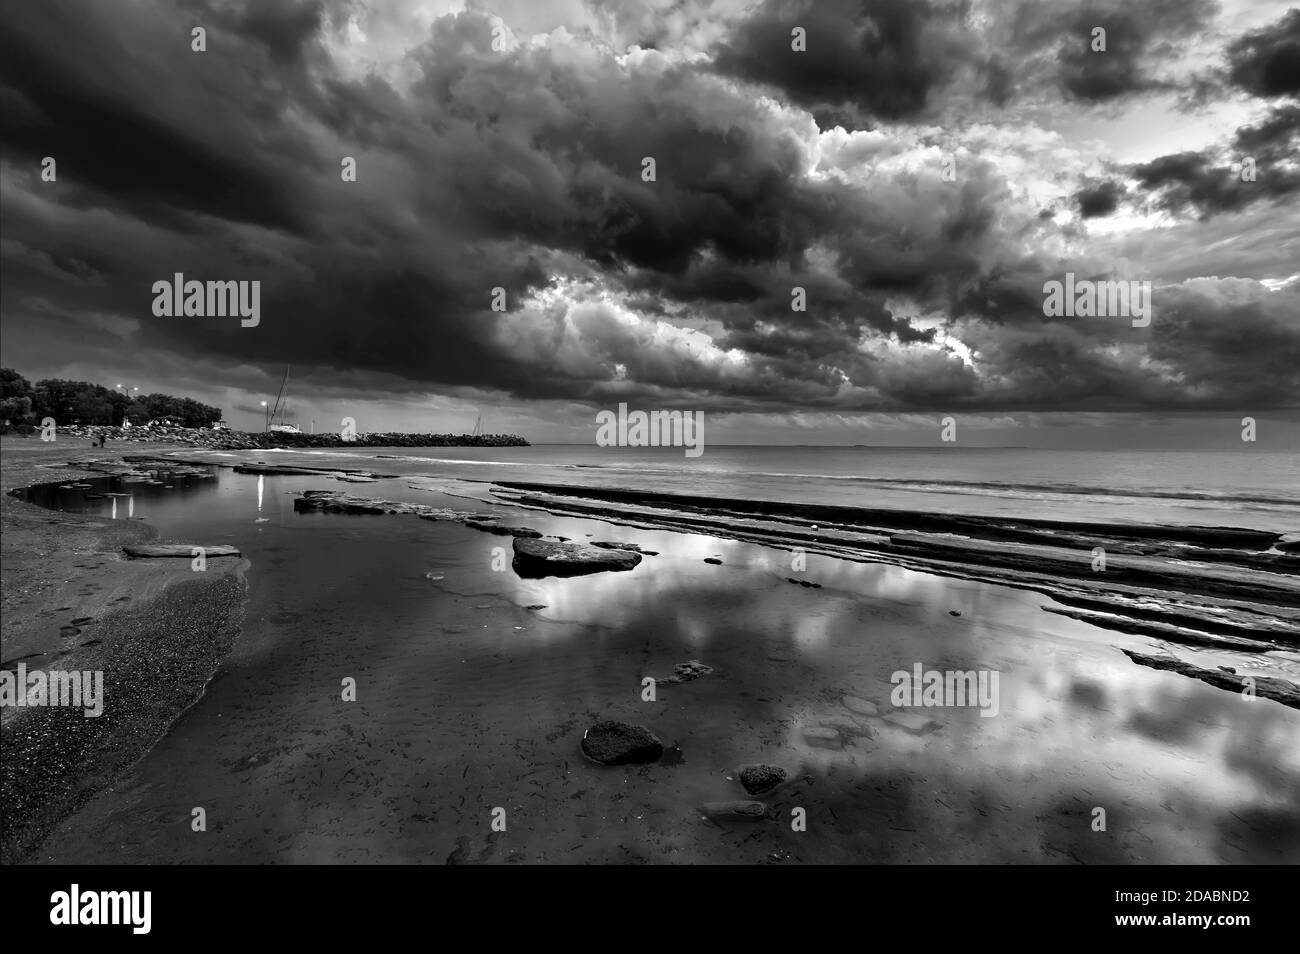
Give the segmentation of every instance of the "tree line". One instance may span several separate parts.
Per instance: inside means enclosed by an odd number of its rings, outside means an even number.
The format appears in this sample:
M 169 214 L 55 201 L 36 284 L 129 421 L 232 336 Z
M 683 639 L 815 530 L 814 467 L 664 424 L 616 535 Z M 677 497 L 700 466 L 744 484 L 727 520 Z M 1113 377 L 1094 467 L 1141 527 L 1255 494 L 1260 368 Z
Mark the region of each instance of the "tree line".
M 133 395 L 87 382 L 58 379 L 44 379 L 32 384 L 16 370 L 0 368 L 0 421 L 7 427 L 22 429 L 37 425 L 48 416 L 60 425 L 80 424 L 121 426 L 125 421 L 137 426 L 153 420 L 168 419 L 183 427 L 209 427 L 223 417 L 222 410 L 193 400 L 160 393 Z

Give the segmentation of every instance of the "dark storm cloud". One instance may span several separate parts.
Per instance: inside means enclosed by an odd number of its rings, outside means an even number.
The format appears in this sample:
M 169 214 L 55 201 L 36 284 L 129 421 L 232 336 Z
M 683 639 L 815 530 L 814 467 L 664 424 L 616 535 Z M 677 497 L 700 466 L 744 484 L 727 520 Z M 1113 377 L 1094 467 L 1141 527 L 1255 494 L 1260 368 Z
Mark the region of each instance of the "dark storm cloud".
M 1158 206 L 1172 212 L 1193 212 L 1203 217 L 1242 209 L 1256 202 L 1282 200 L 1300 191 L 1300 172 L 1294 160 L 1300 149 L 1300 104 L 1276 104 L 1262 121 L 1238 128 L 1231 143 L 1221 149 L 1170 154 L 1135 166 L 1130 170 L 1141 188 L 1148 191 Z M 1278 22 L 1236 38 L 1226 47 L 1228 83 L 1264 100 L 1300 95 L 1300 10 L 1291 10 Z M 1254 163 L 1254 179 L 1242 177 L 1242 162 Z
M 1123 184 L 1108 180 L 1088 185 L 1076 193 L 1075 198 L 1082 218 L 1106 217 L 1116 211 L 1125 192 Z
M 1156 82 L 1143 71 L 1143 60 L 1148 41 L 1143 25 L 1136 17 L 1121 11 L 1082 11 L 1075 17 L 1059 55 L 1059 74 L 1063 87 L 1077 99 L 1095 102 L 1105 101 L 1154 87 Z M 1095 27 L 1106 30 L 1104 52 L 1094 51 L 1092 31 Z
M 456 145 L 457 198 L 473 211 L 477 227 L 496 238 L 509 237 L 573 251 L 604 267 L 639 267 L 667 273 L 680 273 L 704 248 L 735 262 L 763 262 L 797 257 L 815 232 L 798 180 L 801 162 L 796 141 L 772 126 L 751 102 L 723 100 L 700 76 L 682 67 L 627 75 L 609 58 L 568 60 L 566 50 L 525 50 L 504 58 L 491 50 L 489 21 L 466 15 L 439 21 L 431 40 L 415 57 L 425 72 L 417 90 L 424 118 Z M 656 160 L 656 180 L 642 181 L 643 158 Z M 536 76 L 549 76 L 554 86 L 538 88 Z
M 932 91 L 952 79 L 956 64 L 971 59 L 971 39 L 963 33 L 967 12 L 966 5 L 915 0 L 765 0 L 751 17 L 741 21 L 716 55 L 715 68 L 730 75 L 776 87 L 802 106 L 826 110 L 825 119 L 839 121 L 850 115 L 845 107 L 860 109 L 864 118 L 898 119 L 918 115 L 925 110 Z M 798 26 L 806 30 L 807 52 L 792 51 L 792 30 Z M 1005 94 L 1006 77 L 996 72 L 989 81 L 999 94 Z
M 1294 96 L 1300 94 L 1300 9 L 1291 9 L 1279 22 L 1246 34 L 1233 42 L 1228 48 L 1229 78 L 1233 84 L 1258 97 Z
M 349 7 L 341 3 L 231 3 L 171 6 L 55 3 L 15 16 L 0 37 L 0 136 L 5 147 L 4 327 L 46 330 L 40 346 L 101 361 L 117 353 L 221 376 L 293 363 L 295 379 L 358 393 L 482 387 L 525 399 L 636 400 L 719 409 L 1086 406 L 1132 408 L 1185 402 L 1181 373 L 1213 385 L 1216 359 L 1231 363 L 1216 386 L 1196 385 L 1196 394 L 1281 400 L 1290 379 L 1275 362 L 1257 379 L 1242 373 L 1255 351 L 1200 357 L 1183 342 L 1206 343 L 1211 314 L 1241 314 L 1284 355 L 1292 343 L 1271 299 L 1247 306 L 1262 290 L 1188 294 L 1160 354 L 1171 371 L 1156 378 L 1142 368 L 1155 331 L 1043 321 L 1041 282 L 1059 266 L 1025 250 L 1060 238 L 994 157 L 963 156 L 957 181 L 940 180 L 936 146 L 890 121 L 927 115 L 961 74 L 994 102 L 1014 100 L 1016 59 L 983 60 L 961 4 L 841 1 L 765 4 L 733 25 L 715 64 L 639 51 L 620 58 L 577 31 L 494 51 L 491 17 L 472 11 L 442 17 L 403 50 L 411 85 L 334 62 Z M 255 330 L 206 319 L 157 319 L 150 314 L 151 284 L 178 271 L 195 278 L 261 280 L 264 320 Z M 1182 205 L 1231 201 L 1207 186 L 1213 159 L 1193 153 L 1135 173 L 1144 193 Z M 1238 132 L 1238 144 L 1277 166 L 1294 139 L 1295 115 L 1283 111 Z M 812 108 L 869 118 L 877 131 L 837 147 L 817 140 Z M 669 36 L 631 0 L 619 8 L 640 35 Z M 1085 181 L 1080 206 L 1101 209 L 1110 184 Z M 209 53 L 191 53 L 188 29 L 209 25 Z M 789 53 L 790 24 L 808 29 L 809 53 Z M 59 182 L 39 182 L 40 156 L 58 156 Z M 340 157 L 357 158 L 357 182 L 340 181 Z M 506 289 L 507 312 L 491 311 L 492 289 Z M 807 293 L 808 311 L 791 310 L 793 287 Z M 643 158 L 657 160 L 656 181 L 642 181 Z M 1053 55 L 1060 24 L 1035 47 Z M 779 39 L 780 62 L 763 58 Z M 1161 22 L 1163 3 L 1141 23 Z M 946 345 L 948 331 L 971 350 Z
M 1160 324 L 1153 323 L 1154 332 L 1149 352 L 1152 360 L 1177 369 L 1184 395 L 1197 394 L 1196 406 L 1270 405 L 1278 401 L 1279 389 L 1295 393 L 1300 384 L 1300 328 L 1295 320 L 1300 313 L 1300 288 L 1293 287 L 1262 297 L 1250 294 L 1249 283 L 1238 280 L 1198 280 L 1162 293 Z M 1174 401 L 1194 402 L 1181 395 L 1171 395 Z
M 234 30 L 260 42 L 276 62 L 286 64 L 298 62 L 303 58 L 308 47 L 321 29 L 325 4 L 318 2 L 296 2 L 292 0 L 261 0 L 257 4 L 239 12 L 226 22 Z
M 144 18 L 134 22 L 108 7 L 56 1 L 41 5 L 39 15 L 10 17 L 0 35 L 0 97 L 9 106 L 0 112 L 0 133 L 7 150 L 30 161 L 53 155 L 74 202 L 90 205 L 103 201 L 129 205 L 140 216 L 179 224 L 186 213 L 239 219 L 273 228 L 305 229 L 298 195 L 279 170 L 248 155 L 246 145 L 256 127 L 238 114 L 224 112 L 207 94 L 237 78 L 237 72 L 209 70 L 220 53 L 198 54 L 190 50 L 188 31 L 177 23 Z M 291 141 L 265 129 L 264 134 L 279 148 L 281 162 L 303 158 Z M 243 110 L 251 112 L 262 98 L 256 90 L 243 90 L 251 95 Z
M 1044 85 L 1054 81 L 1066 98 L 1086 104 L 1104 104 L 1135 96 L 1174 88 L 1175 82 L 1166 74 L 1169 61 L 1188 43 L 1204 33 L 1218 8 L 1214 0 L 1152 0 L 1142 3 L 1090 2 L 1079 3 L 1072 0 L 1029 0 L 990 7 L 996 36 L 1006 36 L 1005 42 L 993 43 L 995 57 L 1015 78 L 993 85 L 1016 95 L 1042 95 Z M 1096 28 L 1105 30 L 1105 50 L 1094 49 Z
M 1259 124 L 1239 128 L 1227 153 L 1206 151 L 1172 154 L 1132 167 L 1131 172 L 1141 187 L 1151 193 L 1160 207 L 1173 212 L 1193 211 L 1202 216 L 1238 210 L 1259 201 L 1280 201 L 1300 191 L 1300 171 L 1294 163 L 1300 144 L 1300 106 L 1287 105 L 1275 109 Z M 1243 177 L 1243 162 L 1253 162 L 1253 179 Z

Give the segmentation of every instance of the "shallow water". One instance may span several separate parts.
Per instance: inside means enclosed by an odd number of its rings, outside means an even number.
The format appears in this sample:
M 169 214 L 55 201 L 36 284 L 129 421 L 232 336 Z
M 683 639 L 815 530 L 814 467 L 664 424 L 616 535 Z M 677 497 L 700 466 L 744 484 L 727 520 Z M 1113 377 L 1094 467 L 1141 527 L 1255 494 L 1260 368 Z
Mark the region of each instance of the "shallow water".
M 656 551 L 631 572 L 524 581 L 509 568 L 509 538 L 409 516 L 299 515 L 291 509 L 294 492 L 315 487 L 471 510 L 479 505 L 408 486 L 404 479 L 354 486 L 318 478 L 249 476 L 222 471 L 187 488 L 133 484 L 130 510 L 157 525 L 164 540 L 238 545 L 251 563 L 245 632 L 205 695 L 131 773 L 56 830 L 42 856 L 56 862 L 811 862 L 1300 862 L 1300 712 L 1131 664 L 1116 647 L 1151 649 L 1154 644 L 1041 611 L 1036 593 L 811 555 L 805 572 L 794 572 L 785 551 L 694 535 L 641 531 L 526 511 L 502 520 L 577 539 L 629 540 Z M 974 708 L 926 708 L 924 729 L 853 714 L 840 700 L 848 693 L 889 710 L 890 675 L 919 663 L 925 668 L 998 671 L 999 713 L 985 718 Z M 683 749 L 683 763 L 629 768 L 591 765 L 578 754 L 582 731 L 602 717 L 640 722 Z M 734 777 L 737 765 L 756 760 L 785 765 L 796 779 L 767 799 L 771 817 L 761 822 L 713 822 L 701 817 L 702 803 L 746 797 Z M 642 681 L 692 658 L 714 667 L 715 673 L 684 685 L 658 685 L 656 702 L 641 701 Z M 107 513 L 111 504 L 64 490 L 39 501 Z M 804 733 L 829 726 L 836 734 L 819 746 Z M 195 807 L 206 810 L 207 832 L 190 829 Z M 356 679 L 356 703 L 340 700 L 346 678 Z M 506 832 L 490 830 L 496 807 L 505 808 Z M 806 831 L 791 830 L 794 809 L 807 812 Z M 1092 830 L 1096 807 L 1106 809 L 1106 832 Z M 818 590 L 791 585 L 789 576 L 820 582 Z
M 1300 533 L 1300 509 L 1294 490 L 1300 483 L 1300 447 L 1291 452 L 1255 450 L 1244 444 L 1231 451 L 1113 451 L 1104 453 L 1010 448 L 901 448 L 709 446 L 700 458 L 686 458 L 681 448 L 638 448 L 579 445 L 467 448 L 385 448 L 220 452 L 230 462 L 257 460 L 380 471 L 405 475 L 433 473 L 487 481 L 525 481 L 574 486 L 618 487 L 661 492 L 916 511 L 1061 520 L 1228 526 Z

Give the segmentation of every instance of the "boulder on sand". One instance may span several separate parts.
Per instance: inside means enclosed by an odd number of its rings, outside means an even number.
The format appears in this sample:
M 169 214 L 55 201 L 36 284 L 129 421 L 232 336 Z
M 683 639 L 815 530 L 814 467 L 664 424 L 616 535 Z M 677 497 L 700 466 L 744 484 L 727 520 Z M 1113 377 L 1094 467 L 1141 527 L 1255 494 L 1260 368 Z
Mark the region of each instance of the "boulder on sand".
M 530 578 L 574 576 L 605 571 L 631 570 L 641 562 L 642 556 L 634 551 L 603 549 L 580 543 L 565 543 L 516 537 L 513 541 L 513 568 L 520 577 Z
M 581 744 L 582 753 L 595 762 L 610 765 L 654 763 L 659 760 L 664 751 L 663 742 L 646 727 L 610 720 L 594 724 L 585 731 Z
M 748 794 L 757 795 L 770 792 L 787 779 L 788 773 L 781 767 L 762 763 L 742 766 L 738 774 L 738 779 Z
M 702 809 L 707 817 L 714 820 L 723 819 L 758 820 L 766 816 L 767 808 L 762 802 L 746 800 L 737 800 L 733 801 L 713 802 L 703 804 Z

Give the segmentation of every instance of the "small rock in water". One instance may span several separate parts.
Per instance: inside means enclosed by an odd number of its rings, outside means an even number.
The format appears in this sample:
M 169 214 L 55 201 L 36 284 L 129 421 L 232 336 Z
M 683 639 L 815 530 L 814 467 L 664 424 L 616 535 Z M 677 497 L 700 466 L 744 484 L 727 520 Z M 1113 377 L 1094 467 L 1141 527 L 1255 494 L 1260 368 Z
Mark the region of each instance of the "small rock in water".
M 703 813 L 711 819 L 729 819 L 758 820 L 766 817 L 767 809 L 762 802 L 746 800 L 735 800 L 733 801 L 711 802 L 702 806 Z
M 581 744 L 582 752 L 589 758 L 601 764 L 612 765 L 654 763 L 664 754 L 664 746 L 661 740 L 646 727 L 610 720 L 606 720 L 595 724 L 585 731 Z
M 804 730 L 803 737 L 805 743 L 813 747 L 833 749 L 841 749 L 843 745 L 839 731 L 833 728 L 815 727 Z
M 659 681 L 672 684 L 688 682 L 714 672 L 713 668 L 697 660 L 691 660 L 687 662 L 675 665 L 673 675 Z
M 788 776 L 786 770 L 778 766 L 763 764 L 753 764 L 741 767 L 738 774 L 739 780 L 749 795 L 757 795 L 769 792 L 785 781 Z
M 497 535 L 538 539 L 543 536 L 540 531 L 531 528 L 503 526 L 483 520 L 465 520 L 465 526 Z
M 954 610 L 950 610 L 948 615 L 955 617 L 960 617 L 962 614 L 958 611 Z
M 623 550 L 606 550 L 585 544 L 555 543 L 516 536 L 513 541 L 514 559 L 512 565 L 517 575 L 526 578 L 537 578 L 547 576 L 570 576 L 607 571 L 630 571 L 642 561 L 640 553 Z
M 938 723 L 920 714 L 904 711 L 892 711 L 887 713 L 882 717 L 885 721 L 914 734 L 921 734 L 941 727 Z
M 426 572 L 424 575 L 426 579 L 435 582 L 443 581 L 446 577 L 442 575 L 436 575 L 431 572 Z
M 849 695 L 845 695 L 841 697 L 841 702 L 844 707 L 857 714 L 867 716 L 876 716 L 879 712 L 878 706 L 870 701 Z
M 713 557 L 704 558 L 704 562 L 710 564 L 717 565 L 721 565 L 723 561 L 719 558 Z
M 658 551 L 653 551 L 645 549 L 634 543 L 615 541 L 592 541 L 591 545 L 603 549 L 609 549 L 628 550 L 639 553 L 643 555 L 655 556 L 659 555 Z

